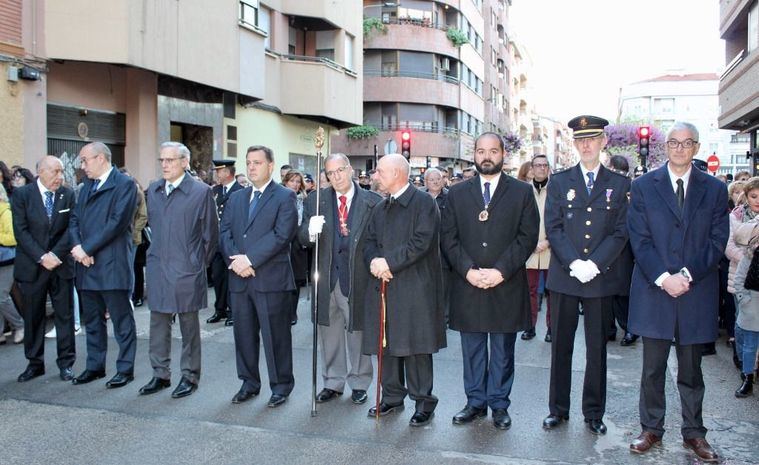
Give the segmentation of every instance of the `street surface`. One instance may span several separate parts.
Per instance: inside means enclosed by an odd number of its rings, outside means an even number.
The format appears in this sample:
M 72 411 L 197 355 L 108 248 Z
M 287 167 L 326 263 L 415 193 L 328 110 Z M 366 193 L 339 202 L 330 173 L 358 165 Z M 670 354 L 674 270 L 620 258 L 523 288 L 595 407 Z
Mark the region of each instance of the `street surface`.
M 407 399 L 405 411 L 377 420 L 367 418 L 367 411 L 374 399 L 374 384 L 367 405 L 352 405 L 348 391 L 339 399 L 318 406 L 318 415 L 311 418 L 311 330 L 308 301 L 302 296 L 299 309 L 300 322 L 294 327 L 295 390 L 284 405 L 272 410 L 265 406 L 270 395 L 263 356 L 260 364 L 263 380 L 261 396 L 236 406 L 229 401 L 241 386 L 236 377 L 232 328 L 204 324 L 212 310 L 202 310 L 203 372 L 198 391 L 186 399 L 170 399 L 170 393 L 179 380 L 180 331 L 174 327 L 172 388 L 147 397 L 138 396 L 136 391 L 152 377 L 147 353 L 149 312 L 147 305 L 136 309 L 138 345 L 135 381 L 123 389 L 106 390 L 105 383 L 115 372 L 116 343 L 111 337 L 106 379 L 79 387 L 60 381 L 55 363 L 55 340 L 46 339 L 46 375 L 24 384 L 15 381 L 26 365 L 22 345 L 0 345 L 0 464 L 176 464 L 180 463 L 247 464 L 432 464 L 436 465 L 473 464 L 531 465 L 546 464 L 698 464 L 693 454 L 681 447 L 679 401 L 675 385 L 676 361 L 672 350 L 667 388 L 668 415 L 663 447 L 643 456 L 631 455 L 627 445 L 639 432 L 637 401 L 643 344 L 622 348 L 617 341 L 609 344 L 608 369 L 607 436 L 595 437 L 584 428 L 580 406 L 584 361 L 584 344 L 580 322 L 574 358 L 572 410 L 569 423 L 552 432 L 542 430 L 541 423 L 547 411 L 550 345 L 544 342 L 544 312 L 540 312 L 538 336 L 530 341 L 517 340 L 516 369 L 510 412 L 514 423 L 509 431 L 495 430 L 490 417 L 465 426 L 452 426 L 451 417 L 465 405 L 459 335 L 455 332 L 448 332 L 448 348 L 434 356 L 435 394 L 441 399 L 431 425 L 418 429 L 407 426 L 413 411 L 413 402 Z M 703 369 L 707 390 L 703 409 L 708 439 L 728 464 L 759 464 L 759 396 L 741 400 L 732 396 L 740 378 L 732 363 L 730 351 L 722 338 L 717 345 L 718 355 L 704 358 Z M 85 336 L 77 337 L 76 375 L 84 369 Z

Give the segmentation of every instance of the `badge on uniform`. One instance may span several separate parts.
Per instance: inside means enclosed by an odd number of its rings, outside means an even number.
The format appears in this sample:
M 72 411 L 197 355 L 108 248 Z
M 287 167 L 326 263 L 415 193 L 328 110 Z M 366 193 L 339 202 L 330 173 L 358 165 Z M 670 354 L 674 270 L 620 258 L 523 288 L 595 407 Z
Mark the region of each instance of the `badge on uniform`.
M 489 216 L 487 209 L 483 209 L 479 214 L 479 216 L 478 218 L 480 222 L 484 222 L 488 220 Z
M 573 201 L 576 196 L 575 190 L 574 189 L 570 189 L 568 192 L 566 197 L 568 201 Z
M 613 193 L 613 189 L 606 189 L 606 192 L 607 210 L 611 208 L 610 207 L 611 197 Z

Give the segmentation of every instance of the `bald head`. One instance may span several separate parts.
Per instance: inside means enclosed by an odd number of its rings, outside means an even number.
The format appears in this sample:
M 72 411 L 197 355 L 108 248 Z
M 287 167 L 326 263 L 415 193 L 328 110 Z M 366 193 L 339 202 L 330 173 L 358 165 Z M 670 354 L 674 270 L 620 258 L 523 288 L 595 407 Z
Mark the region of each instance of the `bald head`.
M 410 171 L 410 166 L 406 158 L 398 154 L 390 154 L 384 156 L 380 159 L 376 169 L 375 178 L 383 189 L 392 195 L 398 191 L 408 183 L 408 178 Z
M 40 181 L 46 189 L 54 192 L 59 189 L 63 182 L 63 165 L 59 158 L 52 156 L 45 156 L 37 162 L 36 168 Z

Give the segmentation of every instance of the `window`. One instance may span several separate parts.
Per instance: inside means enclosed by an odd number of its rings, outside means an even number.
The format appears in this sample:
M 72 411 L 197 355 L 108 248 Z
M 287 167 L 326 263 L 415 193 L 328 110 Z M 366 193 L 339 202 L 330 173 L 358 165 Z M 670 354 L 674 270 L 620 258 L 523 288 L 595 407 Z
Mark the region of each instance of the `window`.
M 672 114 L 674 111 L 674 98 L 653 98 L 654 113 L 658 115 L 661 114 Z
M 244 1 L 239 1 L 239 20 L 243 23 L 257 27 L 259 27 L 259 15 L 258 0 L 248 0 Z
M 267 36 L 264 41 L 266 51 L 271 49 L 270 28 L 270 16 L 271 10 L 263 6 L 261 6 L 258 15 L 258 28 L 265 32 Z
M 334 61 L 335 57 L 335 31 L 331 30 L 324 31 L 316 31 L 316 56 Z
M 353 70 L 353 65 L 354 43 L 354 37 L 346 33 L 345 38 L 345 60 L 344 67 L 350 70 Z
M 293 27 L 289 27 L 288 46 L 288 54 L 292 55 L 296 55 L 297 37 L 297 30 Z
M 747 48 L 747 52 L 751 52 L 759 47 L 759 2 L 755 1 L 751 7 L 748 14 L 748 29 L 747 33 L 748 37 Z

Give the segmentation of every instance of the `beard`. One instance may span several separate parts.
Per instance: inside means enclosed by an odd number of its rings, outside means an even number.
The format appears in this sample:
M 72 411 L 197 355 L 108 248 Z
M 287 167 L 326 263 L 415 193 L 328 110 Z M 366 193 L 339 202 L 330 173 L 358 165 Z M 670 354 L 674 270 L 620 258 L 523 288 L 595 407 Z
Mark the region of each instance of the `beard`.
M 495 163 L 489 159 L 485 159 L 479 162 L 475 161 L 475 166 L 477 170 L 480 174 L 487 175 L 492 175 L 496 174 L 501 173 L 504 163 L 502 158 L 499 163 Z M 489 163 L 489 166 L 483 166 L 484 163 Z

